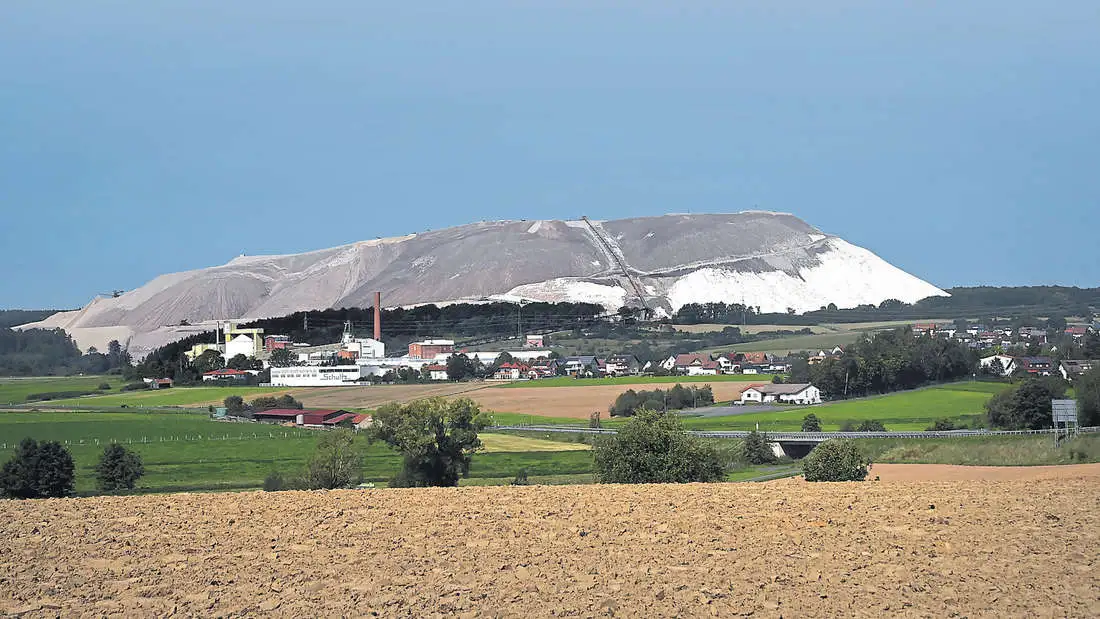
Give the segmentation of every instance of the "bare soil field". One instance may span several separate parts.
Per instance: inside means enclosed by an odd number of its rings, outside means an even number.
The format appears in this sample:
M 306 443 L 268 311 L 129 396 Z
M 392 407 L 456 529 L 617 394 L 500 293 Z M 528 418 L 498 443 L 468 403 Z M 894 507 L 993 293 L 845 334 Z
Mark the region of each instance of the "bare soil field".
M 995 481 L 1018 480 L 1045 480 L 1062 479 L 1068 476 L 1073 476 L 1100 482 L 1100 464 L 1089 464 L 1046 466 L 971 466 L 928 464 L 874 464 L 871 470 L 870 478 L 879 477 L 883 482 L 905 481 Z
M 405 402 L 421 398 L 436 396 L 452 396 L 485 389 L 491 386 L 484 383 L 448 383 L 428 384 L 331 387 L 296 388 L 292 390 L 295 397 L 307 407 L 314 408 L 374 408 L 392 402 Z
M 293 394 L 308 408 L 374 408 L 390 402 L 404 402 L 431 396 L 470 397 L 488 411 L 586 419 L 594 411 L 606 412 L 617 396 L 630 389 L 669 389 L 673 384 L 653 384 L 539 388 L 496 388 L 496 383 L 444 383 L 434 384 L 309 388 L 292 389 Z M 711 382 L 716 401 L 739 399 L 742 391 L 757 382 Z
M 587 419 L 592 412 L 599 411 L 606 415 L 607 409 L 619 395 L 630 389 L 640 390 L 665 389 L 671 388 L 674 384 L 643 384 L 639 385 L 619 385 L 575 387 L 484 389 L 463 394 L 479 403 L 486 410 L 497 412 L 519 413 L 545 416 Z M 757 383 L 747 382 L 716 382 L 711 384 L 716 401 L 727 401 L 740 398 L 741 391 Z
M 198 494 L 0 502 L 0 610 L 27 616 L 127 615 L 242 616 L 611 616 L 889 616 L 1090 617 L 1100 612 L 1100 483 L 1068 473 L 1065 478 L 1018 481 L 804 484 L 794 487 L 747 484 L 655 486 L 548 486 L 312 492 Z

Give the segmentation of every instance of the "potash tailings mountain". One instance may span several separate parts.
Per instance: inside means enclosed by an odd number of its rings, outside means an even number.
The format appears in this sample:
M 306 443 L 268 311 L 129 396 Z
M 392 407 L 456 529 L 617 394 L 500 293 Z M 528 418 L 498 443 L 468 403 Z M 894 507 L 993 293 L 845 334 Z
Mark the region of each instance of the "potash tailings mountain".
M 400 237 L 375 240 L 300 254 L 240 257 L 222 266 L 164 275 L 116 298 L 97 298 L 81 310 L 59 313 L 31 326 L 66 329 L 82 347 L 102 347 L 113 338 L 126 343 L 136 355 L 199 330 L 178 325 L 213 320 L 268 318 L 305 310 L 372 306 L 374 291 L 381 291 L 385 307 L 466 301 L 501 300 L 580 301 L 600 303 L 612 311 L 624 305 L 644 306 L 669 314 L 685 304 L 721 301 L 759 306 L 763 312 L 809 311 L 832 303 L 842 309 L 893 298 L 907 303 L 947 293 L 883 261 L 874 253 L 819 230 L 790 214 L 745 212 L 734 214 L 674 215 L 606 221 L 513 221 L 485 222 Z

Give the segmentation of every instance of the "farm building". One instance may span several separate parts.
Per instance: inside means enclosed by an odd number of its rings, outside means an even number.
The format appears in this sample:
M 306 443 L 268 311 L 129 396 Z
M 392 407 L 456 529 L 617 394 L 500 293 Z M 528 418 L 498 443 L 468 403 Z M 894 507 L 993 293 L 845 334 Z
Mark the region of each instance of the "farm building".
M 1100 364 L 1090 360 L 1062 360 L 1059 365 L 1059 371 L 1064 380 L 1071 381 L 1076 379 L 1081 375 L 1090 371 L 1095 367 L 1100 367 Z
M 252 374 L 247 371 L 227 368 L 211 371 L 203 373 L 202 379 L 204 382 L 217 381 L 245 381 Z
M 820 389 L 810 384 L 765 384 L 751 387 L 742 392 L 740 402 L 744 404 L 755 403 L 770 403 L 817 404 L 821 403 Z
M 297 425 L 310 426 L 336 426 L 343 425 L 349 427 L 355 426 L 355 419 L 362 416 L 345 410 L 335 409 L 271 409 L 254 413 L 253 418 L 260 422 L 273 422 L 284 423 L 291 422 Z

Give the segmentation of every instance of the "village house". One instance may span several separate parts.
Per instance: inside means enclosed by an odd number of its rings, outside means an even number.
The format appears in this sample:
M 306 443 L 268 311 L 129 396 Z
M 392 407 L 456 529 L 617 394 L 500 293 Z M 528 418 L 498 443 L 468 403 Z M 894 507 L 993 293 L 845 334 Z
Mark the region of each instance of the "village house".
M 679 354 L 674 357 L 673 370 L 680 374 L 691 376 L 704 375 L 717 375 L 719 370 L 719 364 L 711 360 L 708 355 L 695 353 L 689 354 Z
M 1006 355 L 993 355 L 988 357 L 982 358 L 979 362 L 981 369 L 988 373 L 991 371 L 990 369 L 996 366 L 995 361 L 1000 363 L 1000 376 L 1010 376 L 1016 369 L 1016 358 Z
M 1055 371 L 1053 361 L 1050 357 L 1021 357 L 1016 360 L 1017 364 L 1017 369 L 1028 374 L 1040 376 L 1049 376 Z
M 742 392 L 740 402 L 742 404 L 788 403 L 795 404 L 821 404 L 821 396 L 818 388 L 810 384 L 766 384 L 752 386 Z
M 432 381 L 445 381 L 449 379 L 446 365 L 438 364 L 430 364 L 424 366 L 421 371 Z
M 500 365 L 494 374 L 494 380 L 517 380 L 525 378 L 530 366 L 520 363 L 514 363 L 508 362 Z
M 564 363 L 565 373 L 570 376 L 577 377 L 594 377 L 599 376 L 601 360 L 595 356 L 573 356 L 565 358 Z
M 245 381 L 253 373 L 248 371 L 229 368 L 224 368 L 207 372 L 202 375 L 203 382 L 218 381 Z
M 1088 327 L 1083 325 L 1073 325 L 1067 327 L 1064 331 L 1065 334 L 1071 336 L 1075 340 L 1083 339 L 1088 334 Z
M 1029 327 L 1020 327 L 1017 333 L 1020 338 L 1041 344 L 1046 343 L 1047 339 L 1047 331 L 1038 327 Z
M 533 380 L 547 378 L 551 378 L 557 375 L 557 370 L 560 363 L 558 360 L 545 360 L 531 364 L 528 369 L 527 378 Z
M 640 372 L 641 363 L 635 355 L 627 355 L 621 354 L 611 356 L 606 360 L 605 367 L 605 371 L 608 376 L 619 376 L 636 375 Z

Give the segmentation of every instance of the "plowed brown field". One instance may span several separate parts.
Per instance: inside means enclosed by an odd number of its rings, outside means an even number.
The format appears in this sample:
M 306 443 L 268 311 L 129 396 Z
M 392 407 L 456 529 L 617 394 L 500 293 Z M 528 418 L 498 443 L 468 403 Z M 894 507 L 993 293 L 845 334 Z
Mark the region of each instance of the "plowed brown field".
M 890 616 L 1089 617 L 1100 613 L 1100 483 L 1072 476 L 1060 480 L 971 482 L 908 482 L 847 484 L 519 487 L 184 495 L 0 502 L 0 609 L 33 616 L 124 615 L 236 616 L 266 614 L 300 617 L 379 614 L 385 616 L 788 616 Z
M 666 389 L 673 385 L 619 385 L 572 387 L 532 388 L 485 389 L 463 394 L 478 402 L 485 410 L 548 416 L 587 419 L 595 411 L 599 411 L 606 416 L 608 408 L 619 395 L 631 389 L 639 390 Z M 727 401 L 740 398 L 740 393 L 754 383 L 717 382 L 711 385 L 716 401 Z
M 431 396 L 470 397 L 488 411 L 587 419 L 592 412 L 599 411 L 605 414 L 608 408 L 620 394 L 630 389 L 668 388 L 673 385 L 652 384 L 538 388 L 495 388 L 494 384 L 476 383 L 445 383 L 424 385 L 401 385 L 311 388 L 293 389 L 293 393 L 305 406 L 317 408 L 374 408 L 390 402 L 404 402 Z M 716 382 L 711 385 L 717 402 L 739 399 L 742 391 L 756 383 L 742 382 Z

